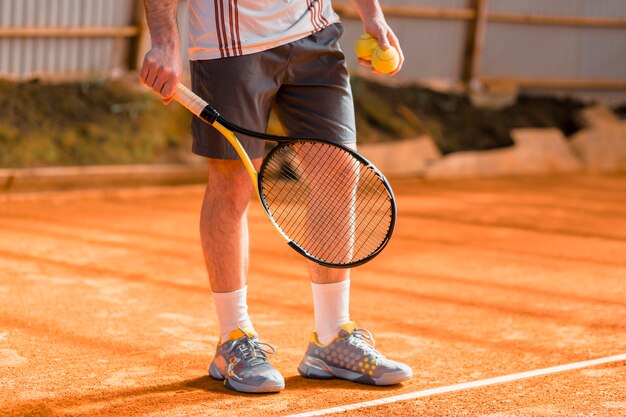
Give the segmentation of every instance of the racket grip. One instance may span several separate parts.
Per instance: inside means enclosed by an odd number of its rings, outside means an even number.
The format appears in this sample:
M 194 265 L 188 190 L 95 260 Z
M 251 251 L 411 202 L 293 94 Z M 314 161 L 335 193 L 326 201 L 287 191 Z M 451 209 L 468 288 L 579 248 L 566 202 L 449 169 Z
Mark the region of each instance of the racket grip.
M 178 84 L 174 92 L 172 97 L 178 102 L 192 112 L 192 113 L 211 125 L 218 119 L 219 113 L 214 109 L 205 101 L 182 84 Z
M 178 84 L 173 94 L 173 98 L 197 116 L 200 116 L 205 107 L 209 106 L 205 101 L 190 90 L 182 84 Z

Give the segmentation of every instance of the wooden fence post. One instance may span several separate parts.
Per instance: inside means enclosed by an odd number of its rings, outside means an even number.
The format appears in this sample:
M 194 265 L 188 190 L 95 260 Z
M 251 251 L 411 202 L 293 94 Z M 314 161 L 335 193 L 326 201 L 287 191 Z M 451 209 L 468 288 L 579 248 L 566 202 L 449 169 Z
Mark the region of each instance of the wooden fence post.
M 468 80 L 470 88 L 480 87 L 475 83 L 478 83 L 480 78 L 480 68 L 484 47 L 486 32 L 486 28 L 488 21 L 488 0 L 476 0 L 475 2 L 476 14 L 473 35 L 470 59 L 470 68 Z
M 134 23 L 138 29 L 138 33 L 131 47 L 131 52 L 129 58 L 129 69 L 139 69 L 142 65 L 144 56 L 149 47 L 149 32 L 145 16 L 144 1 L 142 0 L 136 0 L 135 16 Z

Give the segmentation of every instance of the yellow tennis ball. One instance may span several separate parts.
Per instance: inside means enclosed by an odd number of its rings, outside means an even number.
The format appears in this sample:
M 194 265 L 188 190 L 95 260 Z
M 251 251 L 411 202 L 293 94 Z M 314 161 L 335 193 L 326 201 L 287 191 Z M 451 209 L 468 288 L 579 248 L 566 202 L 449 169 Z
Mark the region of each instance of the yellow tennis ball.
M 366 33 L 360 36 L 355 43 L 355 52 L 358 57 L 365 60 L 370 60 L 372 53 L 379 45 L 377 39 Z
M 393 46 L 386 50 L 381 49 L 380 47 L 376 48 L 372 54 L 371 60 L 373 68 L 380 73 L 386 74 L 394 71 L 398 67 L 400 59 L 398 52 Z

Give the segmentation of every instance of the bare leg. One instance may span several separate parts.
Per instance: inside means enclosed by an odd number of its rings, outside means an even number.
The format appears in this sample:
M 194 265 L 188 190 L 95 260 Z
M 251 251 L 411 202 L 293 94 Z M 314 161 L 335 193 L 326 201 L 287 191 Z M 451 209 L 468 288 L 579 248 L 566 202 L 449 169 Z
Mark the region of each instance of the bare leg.
M 208 165 L 209 177 L 201 212 L 200 223 L 200 233 L 203 251 L 212 291 L 222 293 L 235 291 L 244 287 L 247 279 L 249 247 L 248 226 L 246 215 L 249 202 L 253 187 L 247 172 L 239 160 L 223 160 L 209 159 Z M 260 158 L 253 161 L 256 166 L 260 165 Z
M 350 269 L 341 269 L 325 267 L 311 261 L 308 261 L 308 268 L 311 282 L 318 284 L 325 284 L 342 282 L 348 280 L 350 277 Z M 355 142 L 351 144 L 346 145 L 355 150 L 357 146 Z
M 221 333 L 215 356 L 209 368 L 209 373 L 214 379 L 224 380 L 225 386 L 236 391 L 247 392 L 276 392 L 284 389 L 284 378 L 270 363 L 258 341 L 256 333 L 248 316 L 245 285 L 247 280 L 248 264 L 248 226 L 246 214 L 253 187 L 248 174 L 239 160 L 222 160 L 208 159 L 209 177 L 202 208 L 200 223 L 201 240 Z M 252 162 L 258 167 L 261 160 L 257 159 Z
M 311 261 L 307 261 L 311 282 L 318 284 L 324 284 L 341 282 L 349 279 L 350 275 L 350 270 L 346 269 L 328 268 Z

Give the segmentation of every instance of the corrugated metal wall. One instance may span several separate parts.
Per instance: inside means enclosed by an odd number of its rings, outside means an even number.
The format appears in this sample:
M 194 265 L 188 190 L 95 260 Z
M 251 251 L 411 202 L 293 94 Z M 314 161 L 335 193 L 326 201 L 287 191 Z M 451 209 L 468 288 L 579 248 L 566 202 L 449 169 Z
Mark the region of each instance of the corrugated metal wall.
M 0 77 L 20 79 L 42 76 L 49 78 L 70 78 L 84 76 L 107 76 L 126 69 L 128 58 L 128 40 L 121 38 L 92 37 L 88 38 L 62 37 L 47 38 L 37 37 L 0 37 Z M 55 28 L 90 27 L 122 27 L 133 24 L 133 16 L 136 9 L 136 0 L 0 0 L 0 28 Z
M 487 27 L 485 47 L 481 68 L 484 76 L 507 76 L 586 79 L 626 79 L 626 30 L 614 28 L 598 28 L 562 26 L 547 26 L 497 23 L 492 21 Z M 496 12 L 515 12 L 544 15 L 626 18 L 626 0 L 490 0 L 488 10 Z
M 188 56 L 188 52 L 186 47 L 188 40 L 189 33 L 188 22 L 188 0 L 179 0 L 178 17 L 179 30 L 181 38 L 181 50 L 183 57 L 183 64 L 184 62 L 186 76 L 189 77 Z
M 557 16 L 565 16 L 610 17 L 626 17 L 626 2 L 623 0 L 489 0 L 489 9 L 493 11 L 511 12 L 535 14 L 541 14 Z

